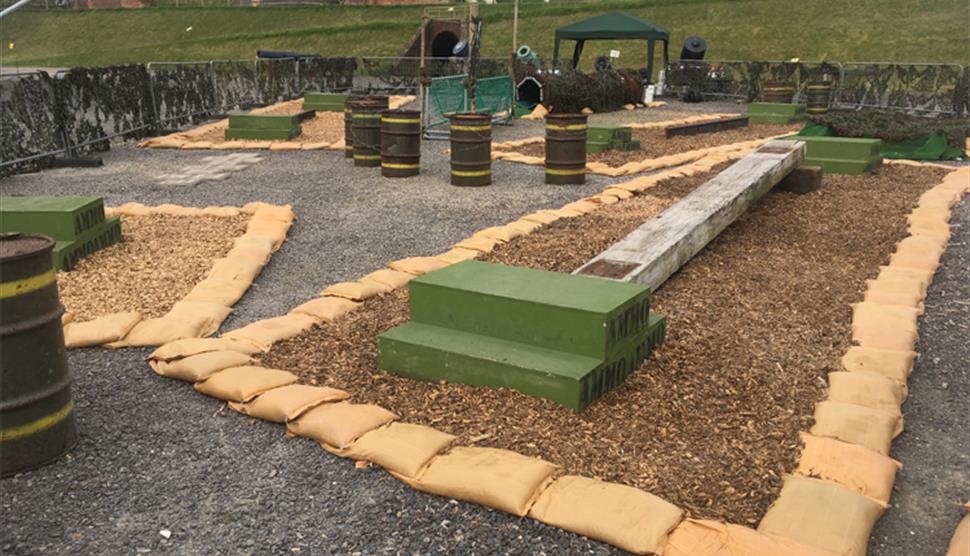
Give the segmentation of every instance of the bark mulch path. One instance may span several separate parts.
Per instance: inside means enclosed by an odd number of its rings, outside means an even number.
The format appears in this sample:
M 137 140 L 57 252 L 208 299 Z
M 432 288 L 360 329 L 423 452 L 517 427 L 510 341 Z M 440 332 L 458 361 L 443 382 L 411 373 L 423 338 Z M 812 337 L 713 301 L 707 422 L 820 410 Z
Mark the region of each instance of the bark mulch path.
M 146 318 L 162 316 L 206 276 L 216 258 L 223 257 L 232 248 L 233 240 L 244 233 L 250 215 L 231 217 L 199 216 L 148 215 L 144 216 L 123 216 L 122 221 L 123 242 L 84 257 L 71 272 L 59 272 L 57 278 L 60 297 L 67 310 L 75 313 L 77 321 L 86 321 L 112 312 L 139 311 Z
M 790 132 L 794 133 L 801 129 L 801 125 L 750 124 L 746 127 L 717 132 L 666 138 L 664 129 L 633 129 L 633 139 L 640 141 L 641 149 L 632 151 L 608 151 L 601 153 L 587 153 L 587 161 L 604 163 L 612 167 L 618 167 L 629 162 L 638 162 L 643 160 L 705 148 L 730 144 L 777 135 Z M 533 143 L 513 148 L 512 150 L 523 154 L 542 158 L 545 156 L 544 143 Z
M 801 196 L 780 192 L 770 193 L 675 275 L 654 296 L 654 309 L 668 316 L 668 340 L 627 382 L 579 413 L 509 390 L 412 381 L 378 371 L 375 335 L 407 319 L 407 293 L 401 290 L 366 302 L 363 308 L 343 319 L 274 346 L 261 364 L 294 371 L 310 382 L 348 389 L 356 402 L 375 402 L 397 412 L 406 421 L 431 425 L 460 436 L 460 442 L 511 449 L 563 465 L 566 470 L 642 488 L 686 509 L 691 516 L 754 525 L 778 494 L 782 476 L 794 468 L 799 450 L 798 432 L 810 428 L 813 405 L 823 395 L 826 372 L 834 370 L 850 339 L 851 303 L 861 300 L 865 278 L 873 277 L 906 232 L 905 217 L 921 193 L 941 180 L 943 171 L 905 167 L 883 167 L 877 174 L 860 177 L 826 175 L 821 191 Z M 644 195 L 582 217 L 560 221 L 494 251 L 485 260 L 563 271 L 574 269 L 710 176 L 670 181 Z

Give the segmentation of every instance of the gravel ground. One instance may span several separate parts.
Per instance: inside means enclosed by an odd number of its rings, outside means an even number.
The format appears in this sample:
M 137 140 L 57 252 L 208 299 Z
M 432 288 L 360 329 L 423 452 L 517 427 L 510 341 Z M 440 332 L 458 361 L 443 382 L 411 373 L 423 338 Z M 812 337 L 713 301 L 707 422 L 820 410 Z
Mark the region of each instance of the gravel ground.
M 903 554 L 942 555 L 962 515 L 959 506 L 970 500 L 970 431 L 967 427 L 967 413 L 970 408 L 970 345 L 966 341 L 970 332 L 970 202 L 966 200 L 956 207 L 951 221 L 953 237 L 943 257 L 943 267 L 936 275 L 925 302 L 926 310 L 920 322 L 919 358 L 909 382 L 909 397 L 903 408 L 906 430 L 893 444 L 892 455 L 904 464 L 897 477 L 890 509 L 877 525 L 869 545 L 869 553 L 874 556 L 893 556 Z

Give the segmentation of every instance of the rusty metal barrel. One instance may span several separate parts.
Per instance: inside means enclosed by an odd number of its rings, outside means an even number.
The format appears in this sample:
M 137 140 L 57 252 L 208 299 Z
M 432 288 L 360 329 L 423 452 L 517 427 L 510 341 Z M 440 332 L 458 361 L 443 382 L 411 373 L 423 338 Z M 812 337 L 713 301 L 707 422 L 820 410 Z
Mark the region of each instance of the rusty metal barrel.
M 584 114 L 550 114 L 546 116 L 545 161 L 545 183 L 561 185 L 566 184 L 582 184 L 586 182 L 587 128 L 588 115 Z
M 830 100 L 831 88 L 831 84 L 817 83 L 811 83 L 806 86 L 806 96 L 807 112 L 810 114 L 823 114 L 827 113 Z
M 451 157 L 451 184 L 457 186 L 485 186 L 491 184 L 491 117 L 485 114 L 467 113 L 449 114 L 450 125 Z
M 421 128 L 420 112 L 411 110 L 384 110 L 381 117 L 381 169 L 383 177 L 398 178 L 418 175 L 420 170 Z
M 790 104 L 794 98 L 795 88 L 791 82 L 779 80 L 770 80 L 765 82 L 763 89 L 763 101 L 769 103 L 777 103 Z
M 378 103 L 373 101 L 363 101 L 354 105 L 352 115 L 353 123 L 352 130 L 354 167 L 380 167 L 381 163 L 380 149 L 381 145 L 381 115 L 382 109 Z
M 72 380 L 67 364 L 67 357 L 61 321 L 64 309 L 59 300 L 52 255 L 55 242 L 47 236 L 24 234 L 1 234 L 0 239 L 0 393 L 0 476 L 7 476 L 52 462 L 72 448 L 77 440 L 70 387 Z
M 344 124 L 345 158 L 353 158 L 353 135 L 352 126 L 353 120 L 352 115 L 354 107 L 366 98 L 358 95 L 351 95 L 345 103 L 344 112 Z

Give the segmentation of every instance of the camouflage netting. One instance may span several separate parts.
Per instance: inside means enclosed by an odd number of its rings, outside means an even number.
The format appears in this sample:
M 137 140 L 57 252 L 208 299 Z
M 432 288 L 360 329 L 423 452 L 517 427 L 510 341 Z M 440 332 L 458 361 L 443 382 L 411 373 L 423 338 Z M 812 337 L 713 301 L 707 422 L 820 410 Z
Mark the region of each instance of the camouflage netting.
M 811 120 L 816 124 L 829 126 L 837 136 L 877 138 L 891 142 L 899 142 L 924 137 L 936 133 L 943 133 L 951 146 L 962 148 L 968 134 L 970 122 L 965 118 L 952 116 L 937 117 L 906 114 L 901 112 L 875 109 L 864 109 L 849 111 L 833 111 L 823 115 L 811 116 Z
M 28 76 L 14 78 L 8 77 L 0 78 L 0 150 L 5 160 L 24 158 L 38 154 L 55 151 L 60 148 L 61 140 L 56 105 L 56 97 L 53 80 L 45 72 Z
M 357 68 L 357 62 L 355 58 L 349 57 L 332 57 L 330 58 L 322 58 L 304 59 L 299 62 L 300 80 L 301 91 L 349 91 L 353 86 L 353 81 Z
M 587 107 L 596 112 L 608 112 L 620 109 L 623 105 L 640 102 L 643 88 L 643 81 L 636 72 L 628 70 L 611 71 L 597 71 L 589 74 L 569 69 L 539 72 L 528 66 L 516 65 L 516 79 L 517 83 L 527 76 L 532 77 L 542 84 L 544 96 L 543 104 L 555 113 L 576 113 Z
M 251 60 L 221 60 L 211 62 L 212 79 L 215 97 L 215 104 L 223 111 L 249 108 L 259 103 L 255 63 Z
M 197 117 L 218 111 L 213 81 L 208 62 L 196 64 L 151 64 L 152 82 L 158 125 L 164 128 L 176 127 L 193 121 Z

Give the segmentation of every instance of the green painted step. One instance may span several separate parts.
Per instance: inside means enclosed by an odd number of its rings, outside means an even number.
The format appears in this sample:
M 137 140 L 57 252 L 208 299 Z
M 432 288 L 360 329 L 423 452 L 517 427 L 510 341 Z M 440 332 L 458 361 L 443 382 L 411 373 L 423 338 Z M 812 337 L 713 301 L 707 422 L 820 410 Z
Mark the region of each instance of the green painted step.
M 82 233 L 104 222 L 105 218 L 103 200 L 99 197 L 75 197 L 41 196 L 31 197 L 1 196 L 0 201 L 0 232 L 14 232 L 37 233 L 50 236 L 59 241 L 70 241 L 75 239 Z
M 72 241 L 57 241 L 53 250 L 54 266 L 59 270 L 67 271 L 72 270 L 79 260 L 99 250 L 122 241 L 121 219 L 117 217 L 110 217 L 100 224 L 84 232 L 76 239 Z
M 227 128 L 224 136 L 228 139 L 245 139 L 268 140 L 288 140 L 298 136 L 302 133 L 302 127 L 298 125 L 290 129 L 274 130 L 276 129 L 239 129 Z
M 495 264 L 472 260 L 459 263 L 414 279 L 410 283 L 410 317 L 413 321 L 601 359 L 613 354 L 622 343 L 646 327 L 649 313 L 650 290 L 646 286 L 593 277 L 581 276 Z
M 629 151 L 638 150 L 642 147 L 639 141 L 627 141 L 625 142 L 618 142 L 614 143 L 612 148 L 616 150 L 625 151 Z
M 822 167 L 824 173 L 859 175 L 872 171 L 881 166 L 882 162 L 882 157 L 871 160 L 854 160 L 831 158 L 824 158 L 806 157 L 803 164 Z
M 229 115 L 229 129 L 253 129 L 288 130 L 299 125 L 300 120 L 298 115 L 262 115 L 245 114 L 241 115 Z
M 625 349 L 609 361 L 529 345 L 500 338 L 494 338 L 416 322 L 410 322 L 387 331 L 378 338 L 378 362 L 381 369 L 406 377 L 429 381 L 443 380 L 476 386 L 502 387 L 516 389 L 524 394 L 548 399 L 579 412 L 596 399 L 620 384 L 642 364 L 651 351 L 663 338 L 663 318 L 658 316 L 653 325 L 625 344 Z
M 628 142 L 632 140 L 632 128 L 627 126 L 591 126 L 587 128 L 587 140 L 595 142 Z
M 828 158 L 867 161 L 881 157 L 881 141 L 877 139 L 822 136 L 796 136 L 795 139 L 806 143 L 806 157 L 819 158 Z
M 807 106 L 803 104 L 763 103 L 748 103 L 746 114 L 750 123 L 788 124 L 806 120 L 807 115 Z
M 305 110 L 328 111 L 336 111 L 343 112 L 349 94 L 322 93 L 314 92 L 309 93 L 305 93 L 303 99 L 303 107 Z
M 597 142 L 587 141 L 587 153 L 600 153 L 605 152 L 611 149 L 611 142 Z

